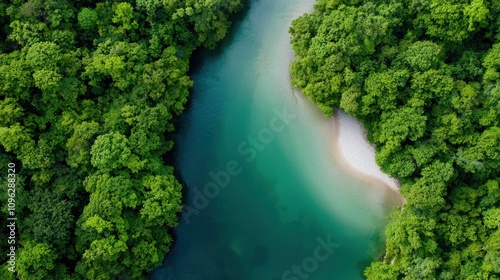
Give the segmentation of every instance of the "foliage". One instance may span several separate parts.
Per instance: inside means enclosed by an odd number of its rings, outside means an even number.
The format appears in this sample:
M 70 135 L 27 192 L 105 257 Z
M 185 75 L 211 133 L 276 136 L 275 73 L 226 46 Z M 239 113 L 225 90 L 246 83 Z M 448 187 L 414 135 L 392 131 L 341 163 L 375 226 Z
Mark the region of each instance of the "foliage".
M 330 115 L 339 107 L 363 122 L 368 131 L 368 137 L 376 146 L 376 160 L 383 170 L 401 181 L 401 191 L 407 202 L 403 209 L 394 210 L 387 232 L 386 257 L 373 263 L 364 273 L 370 279 L 498 279 L 500 275 L 498 238 L 500 196 L 498 185 L 500 170 L 500 32 L 500 7 L 498 1 L 481 0 L 379 1 L 319 0 L 314 11 L 293 21 L 291 29 L 293 48 L 298 58 L 291 66 L 292 84 L 301 89 L 325 114 Z
M 173 241 L 168 231 L 177 225 L 177 216 L 181 209 L 181 186 L 173 175 L 173 169 L 165 164 L 171 160 L 168 152 L 173 146 L 167 135 L 174 130 L 172 118 L 182 113 L 192 83 L 188 75 L 190 54 L 198 47 L 213 47 L 226 34 L 230 24 L 228 16 L 241 8 L 240 0 L 214 0 L 164 1 L 148 0 L 126 1 L 84 1 L 31 0 L 27 1 L 9 1 L 0 3 L 0 163 L 3 169 L 11 161 L 17 165 L 17 184 L 16 209 L 23 222 L 19 227 L 18 262 L 17 279 L 146 279 L 149 272 L 160 264 Z M 2 265 L 0 278 L 8 279 L 13 276 Z M 0 263 L 6 263 L 7 254 L 1 254 Z M 2 243 L 1 252 L 7 252 L 6 244 Z M 7 231 L 5 227 L 0 235 L 5 238 Z M 2 192 L 2 203 L 7 200 Z

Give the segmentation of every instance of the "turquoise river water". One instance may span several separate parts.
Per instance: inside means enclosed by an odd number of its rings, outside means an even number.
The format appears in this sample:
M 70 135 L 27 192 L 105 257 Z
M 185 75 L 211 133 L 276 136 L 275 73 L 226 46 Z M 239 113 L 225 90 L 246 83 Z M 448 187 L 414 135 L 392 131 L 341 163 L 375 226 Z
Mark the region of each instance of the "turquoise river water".
M 332 121 L 322 116 L 318 109 L 289 84 L 289 65 L 293 58 L 288 31 L 292 19 L 312 10 L 314 0 L 256 0 L 251 2 L 243 18 L 234 24 L 232 32 L 215 51 L 206 51 L 199 55 L 201 61 L 192 74 L 195 84 L 189 106 L 183 116 L 176 135 L 175 164 L 186 187 L 186 207 L 174 232 L 175 242 L 165 259 L 163 266 L 155 271 L 151 278 L 157 280 L 328 280 L 335 279 L 348 280 L 363 279 L 363 270 L 372 260 L 380 257 L 383 252 L 383 231 L 387 222 L 385 217 L 396 203 L 390 199 L 385 189 L 342 171 L 332 151 Z

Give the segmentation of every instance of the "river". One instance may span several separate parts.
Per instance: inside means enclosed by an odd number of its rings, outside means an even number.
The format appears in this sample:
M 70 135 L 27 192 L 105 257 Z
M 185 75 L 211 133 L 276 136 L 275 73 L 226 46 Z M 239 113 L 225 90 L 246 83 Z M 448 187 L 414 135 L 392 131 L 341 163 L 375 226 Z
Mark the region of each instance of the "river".
M 151 280 L 300 280 L 363 279 L 363 270 L 374 259 L 380 257 L 383 252 L 383 231 L 387 223 L 386 216 L 395 204 L 384 189 L 352 175 L 339 166 L 332 151 L 332 121 L 321 114 L 317 108 L 289 84 L 289 65 L 293 58 L 288 31 L 292 19 L 312 10 L 314 0 L 256 0 L 250 2 L 250 6 L 244 17 L 233 25 L 232 34 L 225 39 L 216 50 L 203 52 L 201 61 L 192 74 L 195 83 L 189 105 L 181 119 L 175 139 L 175 165 L 187 189 L 186 207 L 174 232 L 176 241 L 165 258 L 163 266 L 153 272 Z

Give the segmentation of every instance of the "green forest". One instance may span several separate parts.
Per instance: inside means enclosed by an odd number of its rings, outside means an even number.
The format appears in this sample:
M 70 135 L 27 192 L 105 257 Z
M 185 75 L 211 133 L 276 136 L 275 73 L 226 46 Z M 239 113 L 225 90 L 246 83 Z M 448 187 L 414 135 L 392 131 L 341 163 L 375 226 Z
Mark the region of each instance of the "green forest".
M 0 171 L 15 163 L 15 211 L 18 218 L 15 273 L 10 273 L 7 254 L 0 254 L 0 279 L 147 279 L 153 269 L 160 266 L 173 241 L 168 229 L 175 227 L 182 207 L 182 186 L 175 176 L 170 152 L 174 144 L 169 136 L 174 130 L 174 121 L 184 110 L 193 81 L 189 78 L 190 58 L 197 48 L 214 48 L 230 29 L 230 15 L 242 8 L 242 0 L 79 0 L 7 0 L 0 2 Z M 386 231 L 386 250 L 363 272 L 369 280 L 399 279 L 488 280 L 500 278 L 500 0 L 318 0 L 314 11 L 293 21 L 290 31 L 297 60 L 291 64 L 292 83 L 314 102 L 325 115 L 332 116 L 338 107 L 361 121 L 366 128 L 368 140 L 375 144 L 377 162 L 383 171 L 398 179 L 406 204 L 391 213 Z M 10 252 L 9 227 L 0 229 L 0 252 Z M 0 195 L 2 217 L 8 211 L 8 192 L 2 191 Z
M 174 147 L 168 136 L 174 129 L 172 120 L 183 111 L 192 82 L 188 75 L 190 56 L 197 47 L 213 48 L 226 34 L 230 25 L 229 16 L 241 7 L 240 0 L 150 0 L 120 1 L 9 0 L 0 2 L 0 167 L 5 171 L 10 162 L 16 164 L 16 212 L 19 219 L 16 248 L 16 273 L 9 272 L 6 253 L 0 255 L 0 279 L 146 279 L 152 269 L 159 266 L 173 241 L 167 230 L 176 226 L 181 204 L 181 185 L 174 176 L 168 152 Z M 1 252 L 9 252 L 8 228 L 3 227 L 0 233 Z M 0 193 L 2 213 L 7 213 L 7 191 Z
M 366 128 L 368 140 L 376 145 L 376 160 L 382 170 L 401 181 L 400 191 L 406 200 L 405 206 L 392 212 L 386 232 L 386 251 L 364 271 L 367 279 L 500 279 L 500 2 L 496 0 L 318 0 L 314 11 L 294 20 L 291 29 L 293 48 L 298 58 L 292 65 L 292 84 L 303 91 L 327 115 L 331 115 L 339 107 L 362 122 Z

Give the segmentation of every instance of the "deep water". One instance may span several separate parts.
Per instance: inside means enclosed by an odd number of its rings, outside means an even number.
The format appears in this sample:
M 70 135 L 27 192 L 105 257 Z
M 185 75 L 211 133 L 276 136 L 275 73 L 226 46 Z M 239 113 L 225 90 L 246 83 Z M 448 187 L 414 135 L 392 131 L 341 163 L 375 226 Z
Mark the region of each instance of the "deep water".
M 175 231 L 176 240 L 163 265 L 153 273 L 152 279 L 179 280 L 300 280 L 363 279 L 363 270 L 373 259 L 381 257 L 383 246 L 383 230 L 386 224 L 386 216 L 395 203 L 390 200 L 385 189 L 370 184 L 343 172 L 335 161 L 331 151 L 332 124 L 330 120 L 322 116 L 317 108 L 289 85 L 289 64 L 293 58 L 288 31 L 292 19 L 312 10 L 313 0 L 259 0 L 250 2 L 249 9 L 240 23 L 234 25 L 233 33 L 215 51 L 204 51 L 193 75 L 195 83 L 189 106 L 177 126 L 175 165 L 187 188 L 186 207 Z

